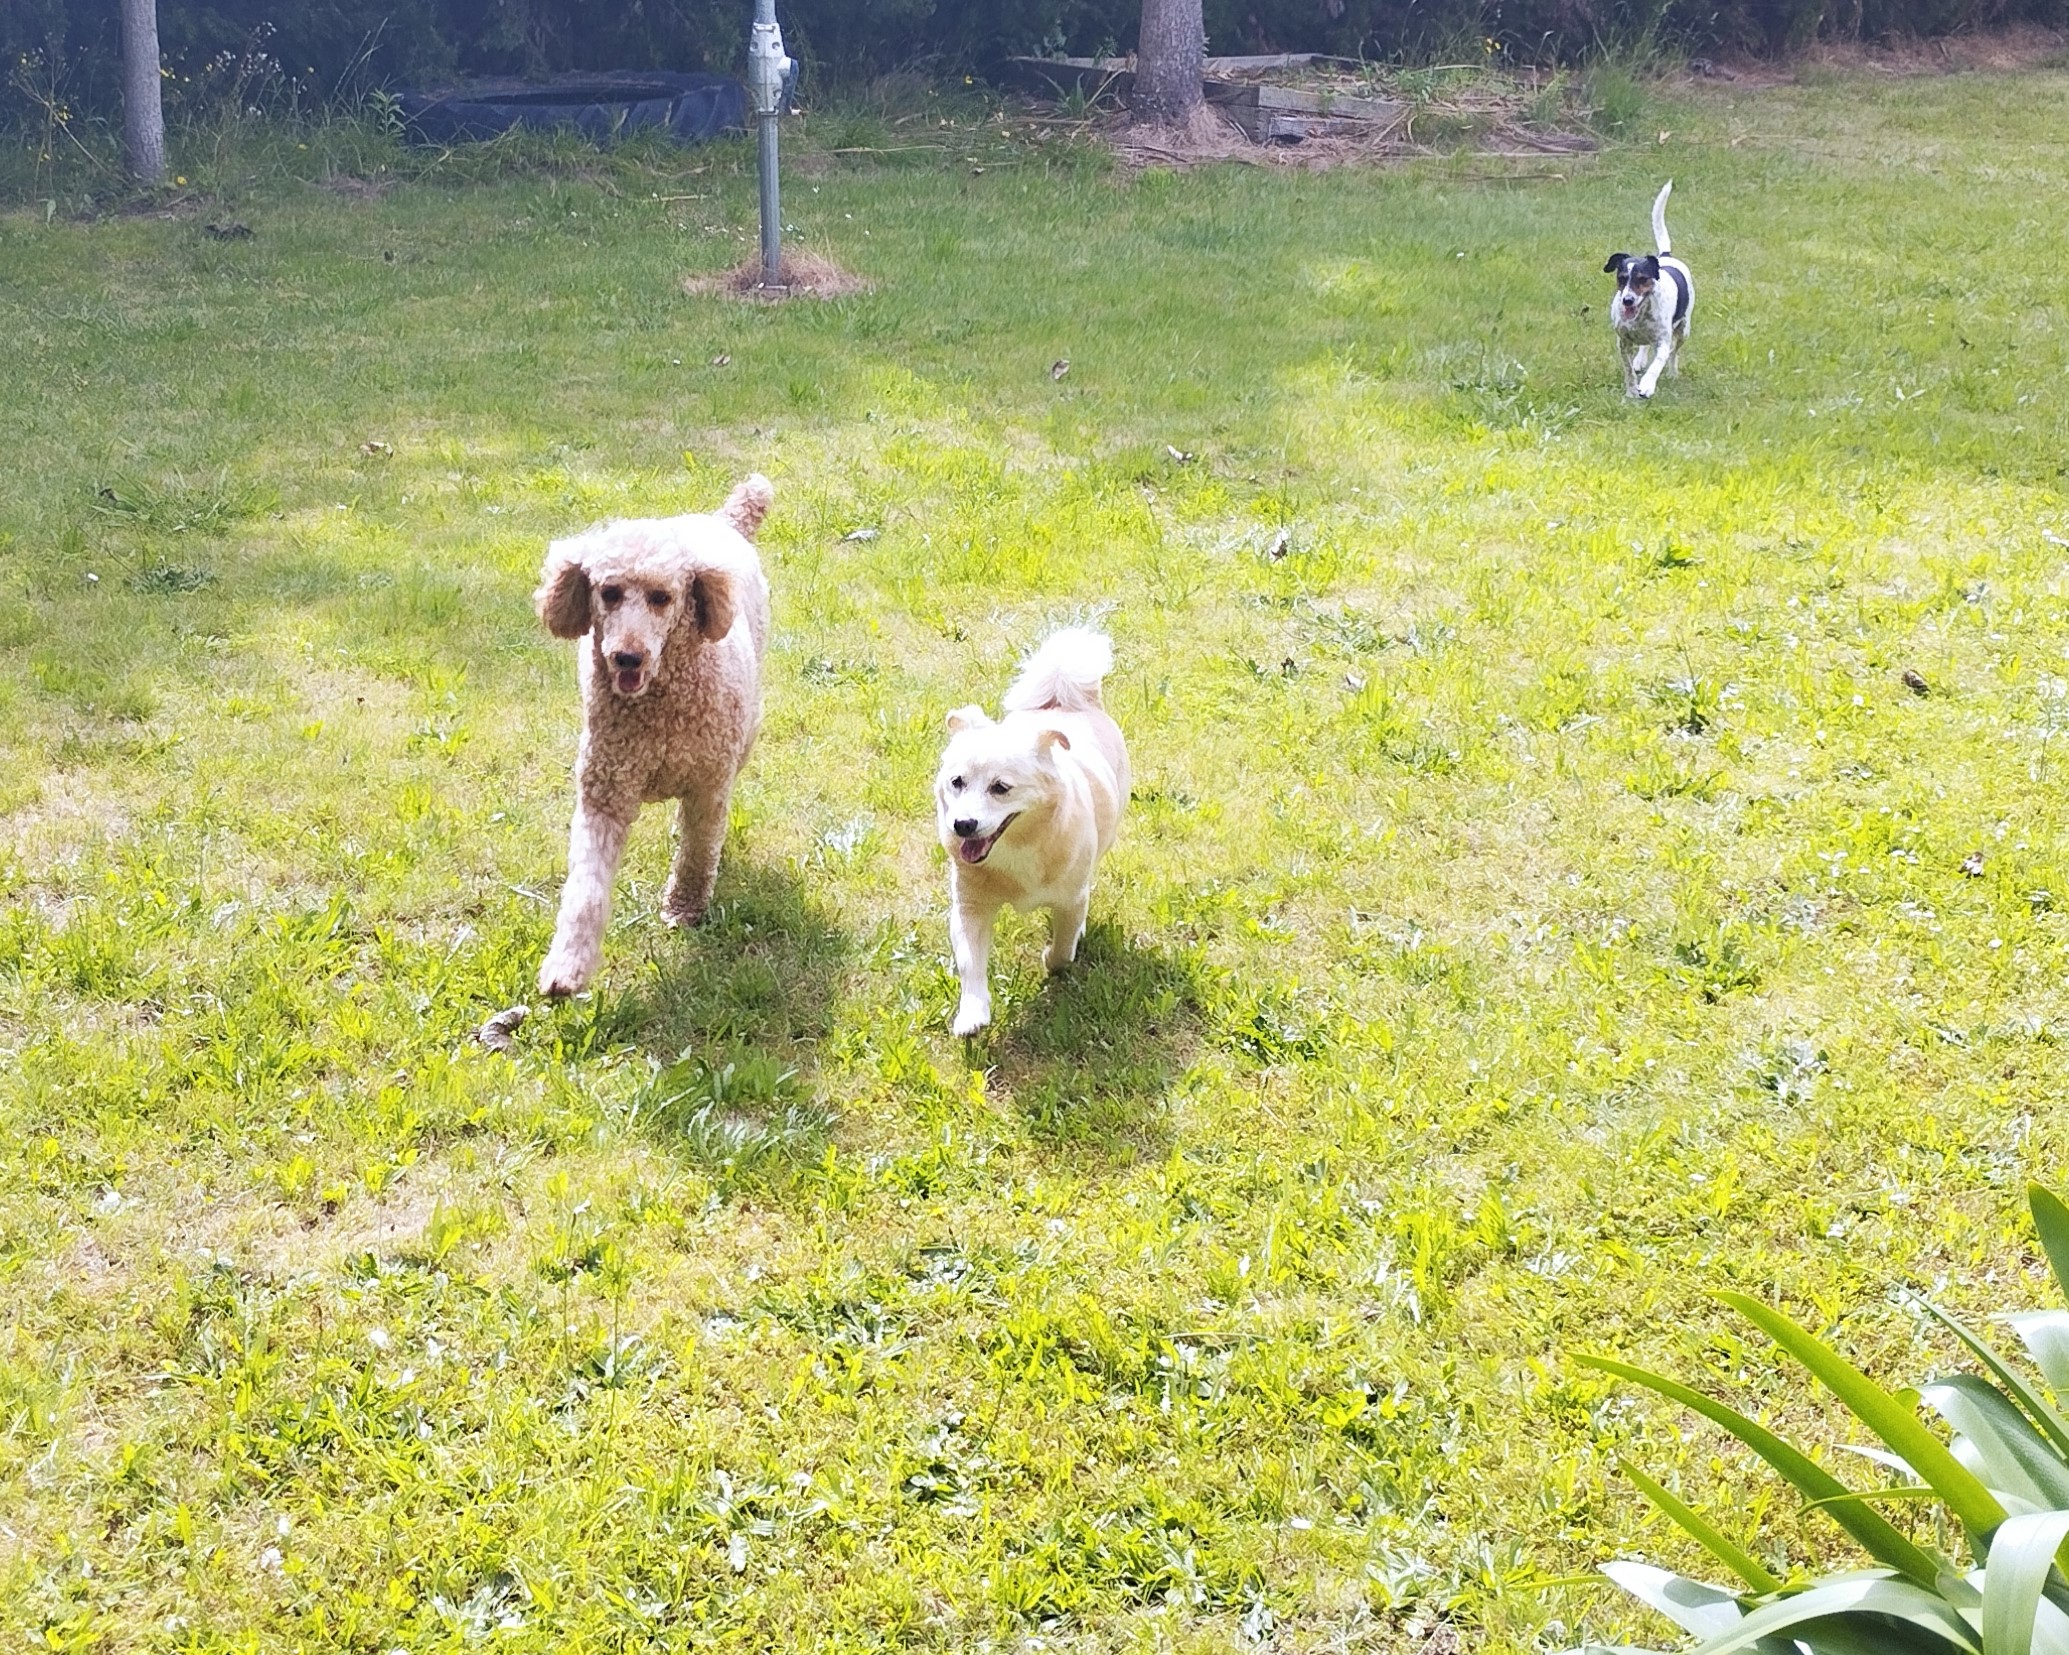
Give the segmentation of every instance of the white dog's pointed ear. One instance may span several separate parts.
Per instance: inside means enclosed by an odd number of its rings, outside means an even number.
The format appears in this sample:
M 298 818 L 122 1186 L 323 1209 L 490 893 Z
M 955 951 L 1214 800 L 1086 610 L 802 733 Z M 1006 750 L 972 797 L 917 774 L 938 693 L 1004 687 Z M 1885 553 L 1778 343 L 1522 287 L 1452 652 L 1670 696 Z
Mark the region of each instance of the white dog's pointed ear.
M 590 582 L 573 541 L 552 542 L 533 601 L 540 620 L 554 636 L 569 639 L 583 636 L 591 625 Z
M 704 569 L 695 574 L 691 584 L 691 596 L 699 631 L 708 641 L 716 641 L 726 636 L 734 621 L 733 587 L 730 576 L 720 570 Z
M 990 726 L 993 722 L 980 705 L 971 704 L 952 710 L 947 716 L 947 725 L 951 733 L 959 733 L 963 730 Z
M 1067 734 L 1059 728 L 1046 727 L 1039 730 L 1036 735 L 1037 748 L 1046 755 L 1056 746 L 1070 751 L 1072 744 Z
M 729 495 L 717 514 L 745 538 L 753 540 L 773 501 L 773 487 L 767 478 L 756 472 L 738 484 Z

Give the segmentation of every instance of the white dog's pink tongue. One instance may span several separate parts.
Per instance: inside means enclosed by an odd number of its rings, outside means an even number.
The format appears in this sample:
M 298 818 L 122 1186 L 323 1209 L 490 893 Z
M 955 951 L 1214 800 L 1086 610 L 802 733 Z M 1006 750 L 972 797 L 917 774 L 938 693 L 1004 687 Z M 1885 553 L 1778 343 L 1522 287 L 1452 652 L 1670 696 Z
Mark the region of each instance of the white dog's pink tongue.
M 957 846 L 957 854 L 964 862 L 974 865 L 982 862 L 994 839 L 989 837 L 981 839 L 962 839 Z

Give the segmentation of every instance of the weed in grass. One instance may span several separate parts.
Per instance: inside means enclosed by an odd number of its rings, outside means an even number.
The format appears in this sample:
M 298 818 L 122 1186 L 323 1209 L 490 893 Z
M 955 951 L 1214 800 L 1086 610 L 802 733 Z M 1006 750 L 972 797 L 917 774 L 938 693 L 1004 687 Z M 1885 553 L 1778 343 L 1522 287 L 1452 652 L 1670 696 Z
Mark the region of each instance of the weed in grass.
M 1652 104 L 1651 95 L 1644 80 L 1622 61 L 1607 59 L 1593 66 L 1585 73 L 1583 85 L 1591 120 L 1598 130 L 1609 136 L 1625 136 L 1637 130 L 1647 121 Z

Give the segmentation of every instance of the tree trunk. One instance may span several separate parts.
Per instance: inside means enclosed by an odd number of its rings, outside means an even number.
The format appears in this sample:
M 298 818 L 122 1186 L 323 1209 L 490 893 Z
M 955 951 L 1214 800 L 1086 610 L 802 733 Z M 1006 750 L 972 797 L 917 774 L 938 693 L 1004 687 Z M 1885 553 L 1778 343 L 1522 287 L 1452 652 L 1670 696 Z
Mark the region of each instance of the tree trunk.
M 1205 46 L 1202 0 L 1142 0 L 1137 61 L 1131 104 L 1136 122 L 1180 126 L 1191 125 L 1202 108 Z
M 139 183 L 152 187 L 164 181 L 166 165 L 156 0 L 121 0 L 120 12 L 123 53 L 124 117 L 124 160 L 131 175 Z

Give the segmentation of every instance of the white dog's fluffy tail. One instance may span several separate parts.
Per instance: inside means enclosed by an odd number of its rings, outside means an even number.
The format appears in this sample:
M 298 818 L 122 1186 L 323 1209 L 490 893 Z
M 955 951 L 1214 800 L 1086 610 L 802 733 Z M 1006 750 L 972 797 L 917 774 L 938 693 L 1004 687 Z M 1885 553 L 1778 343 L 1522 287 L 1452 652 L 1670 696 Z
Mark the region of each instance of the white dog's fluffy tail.
M 1671 249 L 1665 218 L 1665 208 L 1673 187 L 1670 178 L 1658 194 L 1652 207 L 1652 221 L 1657 253 L 1662 255 L 1669 254 Z
M 1101 681 L 1113 668 L 1112 642 L 1102 633 L 1088 628 L 1073 627 L 1058 631 L 1045 640 L 1026 662 L 1002 700 L 1006 711 L 1038 711 L 1052 709 L 1083 711 L 1102 708 Z

